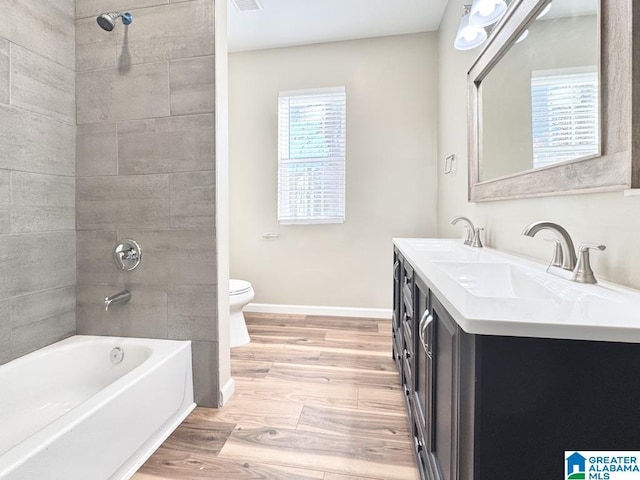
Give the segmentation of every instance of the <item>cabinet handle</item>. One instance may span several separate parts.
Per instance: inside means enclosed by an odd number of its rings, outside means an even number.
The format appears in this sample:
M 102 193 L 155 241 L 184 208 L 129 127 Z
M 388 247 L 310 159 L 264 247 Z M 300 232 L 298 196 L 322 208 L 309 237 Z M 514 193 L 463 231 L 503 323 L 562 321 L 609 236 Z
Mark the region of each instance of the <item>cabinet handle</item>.
M 394 274 L 393 272 L 394 281 L 397 281 L 398 279 L 398 269 L 400 265 L 400 261 L 398 259 L 394 264 Z
M 430 347 L 426 341 L 425 337 L 426 335 L 426 330 L 433 320 L 432 315 L 426 310 L 426 318 L 424 315 L 424 321 L 421 321 L 420 326 L 419 337 L 423 347 L 428 357 L 432 359 L 432 353 L 431 355 Z

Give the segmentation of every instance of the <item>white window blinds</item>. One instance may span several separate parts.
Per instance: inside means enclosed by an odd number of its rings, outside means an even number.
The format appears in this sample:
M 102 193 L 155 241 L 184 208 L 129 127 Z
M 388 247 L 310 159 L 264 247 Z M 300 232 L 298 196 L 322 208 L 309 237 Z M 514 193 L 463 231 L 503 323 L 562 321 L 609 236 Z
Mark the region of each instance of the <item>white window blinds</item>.
M 346 119 L 346 95 L 344 87 L 283 92 L 279 93 L 278 116 L 278 223 L 283 224 L 343 223 L 345 219 L 345 141 Z
M 576 69 L 569 72 L 553 73 L 542 71 L 533 73 L 531 81 L 533 155 L 533 167 L 537 168 L 581 157 L 599 153 L 599 116 L 598 75 L 596 71 L 585 71 L 585 69 Z

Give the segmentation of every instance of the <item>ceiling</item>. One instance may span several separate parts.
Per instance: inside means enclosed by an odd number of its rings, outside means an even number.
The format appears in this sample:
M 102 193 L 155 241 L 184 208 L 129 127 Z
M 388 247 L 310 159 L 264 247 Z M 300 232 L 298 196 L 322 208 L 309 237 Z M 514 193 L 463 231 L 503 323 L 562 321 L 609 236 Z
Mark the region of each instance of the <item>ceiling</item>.
M 229 51 L 234 52 L 310 44 L 420 32 L 437 30 L 448 0 L 260 0 L 263 6 L 262 10 L 240 12 L 231 0 L 228 6 L 228 27 Z

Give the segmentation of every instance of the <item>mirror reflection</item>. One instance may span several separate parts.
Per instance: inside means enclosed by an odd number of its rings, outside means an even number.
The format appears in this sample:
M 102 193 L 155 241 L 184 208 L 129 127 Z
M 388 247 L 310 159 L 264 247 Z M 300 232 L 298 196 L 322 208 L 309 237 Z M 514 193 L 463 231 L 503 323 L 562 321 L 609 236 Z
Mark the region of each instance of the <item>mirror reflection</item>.
M 484 181 L 573 160 L 600 155 L 598 0 L 553 0 L 539 14 L 480 83 L 480 144 L 479 181 Z

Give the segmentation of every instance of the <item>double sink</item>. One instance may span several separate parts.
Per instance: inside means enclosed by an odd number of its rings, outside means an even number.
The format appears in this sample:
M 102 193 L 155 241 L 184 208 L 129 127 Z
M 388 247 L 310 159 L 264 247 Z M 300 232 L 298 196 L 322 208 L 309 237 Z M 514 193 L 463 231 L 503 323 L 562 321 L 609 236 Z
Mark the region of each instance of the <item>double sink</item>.
M 576 283 L 548 273 L 546 265 L 537 261 L 488 248 L 472 248 L 457 240 L 445 239 L 395 239 L 394 243 L 422 279 L 449 311 L 462 328 L 469 333 L 613 341 L 640 342 L 640 292 L 606 282 L 593 285 Z

